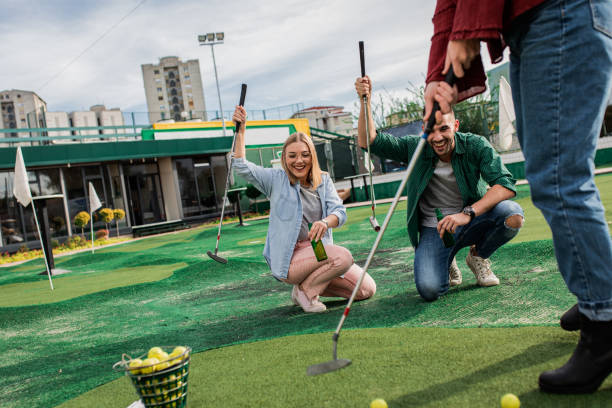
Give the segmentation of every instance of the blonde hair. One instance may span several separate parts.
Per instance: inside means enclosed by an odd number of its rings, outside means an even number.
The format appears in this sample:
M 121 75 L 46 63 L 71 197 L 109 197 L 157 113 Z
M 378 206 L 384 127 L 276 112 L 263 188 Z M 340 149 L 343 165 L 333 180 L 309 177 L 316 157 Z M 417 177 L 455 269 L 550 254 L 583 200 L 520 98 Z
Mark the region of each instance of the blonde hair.
M 288 168 L 286 162 L 286 150 L 288 145 L 297 142 L 302 142 L 306 144 L 310 152 L 311 158 L 311 168 L 308 177 L 309 180 L 313 189 L 315 189 L 322 183 L 322 172 L 320 168 L 315 148 L 313 143 L 310 137 L 304 133 L 300 132 L 296 132 L 289 136 L 286 140 L 283 146 L 281 160 L 281 164 L 289 179 L 291 184 L 295 184 L 299 181 L 291 172 Z

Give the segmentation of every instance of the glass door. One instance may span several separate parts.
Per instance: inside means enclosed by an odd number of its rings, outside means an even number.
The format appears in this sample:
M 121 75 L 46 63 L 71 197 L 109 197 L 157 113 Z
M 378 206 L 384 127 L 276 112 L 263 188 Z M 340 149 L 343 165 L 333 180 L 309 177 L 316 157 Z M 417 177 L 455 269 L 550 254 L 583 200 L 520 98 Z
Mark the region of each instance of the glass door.
M 200 207 L 200 213 L 205 214 L 214 213 L 218 211 L 216 196 L 216 189 L 213 171 L 208 161 L 200 163 L 194 163 L 194 167 L 196 180 L 196 185 L 198 192 Z

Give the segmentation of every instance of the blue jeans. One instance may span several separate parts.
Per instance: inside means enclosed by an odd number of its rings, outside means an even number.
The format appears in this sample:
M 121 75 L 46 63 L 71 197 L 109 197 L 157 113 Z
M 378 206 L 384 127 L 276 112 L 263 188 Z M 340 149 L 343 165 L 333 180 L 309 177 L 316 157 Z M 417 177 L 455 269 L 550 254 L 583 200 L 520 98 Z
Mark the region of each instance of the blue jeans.
M 526 161 L 526 177 L 530 184 L 533 203 L 542 211 L 552 231 L 556 257 L 560 271 L 570 291 L 577 296 L 580 311 L 592 320 L 612 320 L 612 244 L 599 193 L 594 182 L 594 157 L 599 134 L 612 83 L 612 3 L 608 0 L 550 0 L 516 20 L 505 38 L 511 49 L 511 82 L 516 114 L 519 139 Z
M 458 228 L 453 235 L 455 239 L 455 245 L 450 248 L 445 248 L 436 228 L 421 227 L 419 242 L 415 252 L 414 269 L 416 287 L 421 297 L 428 301 L 434 301 L 449 290 L 449 267 L 457 251 L 462 248 L 474 245 L 479 256 L 483 258 L 488 258 L 500 247 L 511 239 L 519 232 L 518 228 L 508 227 L 505 222 L 508 217 L 518 214 L 523 216 L 523 210 L 516 202 L 507 200 L 501 202 L 488 212 L 477 217 L 468 224 Z

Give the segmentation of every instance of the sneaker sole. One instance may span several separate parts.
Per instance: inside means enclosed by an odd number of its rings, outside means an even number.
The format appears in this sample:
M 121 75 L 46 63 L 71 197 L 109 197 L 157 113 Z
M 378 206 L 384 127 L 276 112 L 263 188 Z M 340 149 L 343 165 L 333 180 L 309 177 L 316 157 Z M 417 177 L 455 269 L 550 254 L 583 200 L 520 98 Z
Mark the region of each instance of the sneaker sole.
M 495 286 L 499 285 L 499 282 L 489 282 L 491 283 L 483 282 L 477 282 L 478 286 L 484 287 L 488 287 Z

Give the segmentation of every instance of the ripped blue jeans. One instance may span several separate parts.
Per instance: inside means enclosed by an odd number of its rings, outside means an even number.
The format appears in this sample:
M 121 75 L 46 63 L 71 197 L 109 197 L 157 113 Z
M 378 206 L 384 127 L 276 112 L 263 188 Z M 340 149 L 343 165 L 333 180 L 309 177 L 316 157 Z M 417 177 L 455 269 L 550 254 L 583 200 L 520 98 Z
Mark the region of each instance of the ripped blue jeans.
M 612 321 L 612 242 L 603 206 L 594 179 L 594 158 L 602 121 L 612 88 L 612 0 L 548 0 L 519 19 L 504 36 L 511 49 L 510 72 L 519 139 L 525 158 L 526 177 L 530 184 L 533 203 L 543 214 L 551 229 L 559 269 L 570 291 L 577 297 L 580 311 L 592 320 Z
M 488 258 L 500 247 L 512 239 L 519 232 L 519 228 L 511 228 L 506 225 L 506 219 L 513 215 L 520 215 L 524 217 L 523 209 L 514 201 L 506 200 L 501 202 L 488 212 L 477 217 L 469 223 L 457 229 L 454 235 L 455 245 L 450 248 L 446 248 L 441 240 L 436 228 L 421 227 L 419 243 L 415 251 L 414 270 L 416 287 L 421 297 L 428 301 L 434 301 L 449 290 L 449 267 L 455 255 L 460 249 L 474 245 L 479 256 L 483 258 Z

